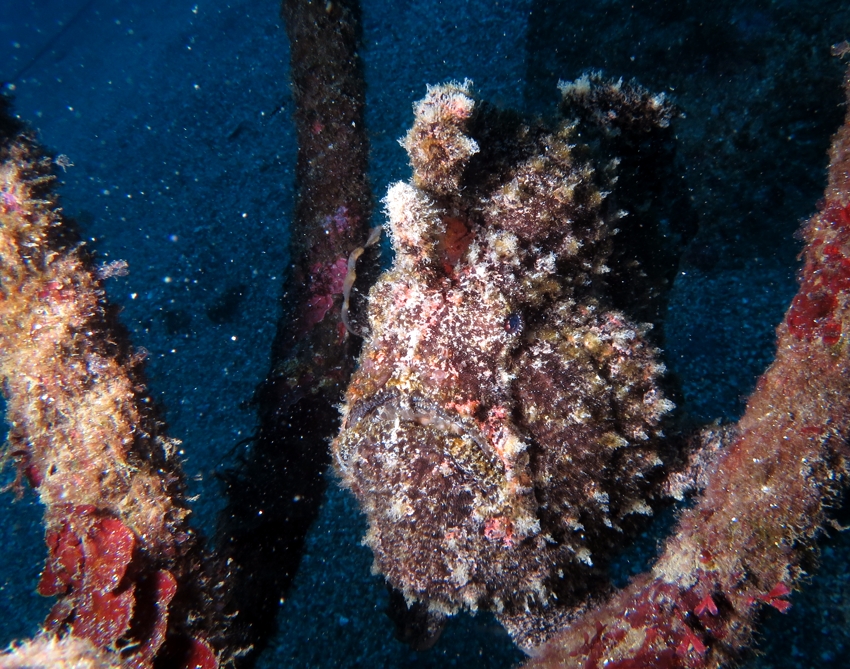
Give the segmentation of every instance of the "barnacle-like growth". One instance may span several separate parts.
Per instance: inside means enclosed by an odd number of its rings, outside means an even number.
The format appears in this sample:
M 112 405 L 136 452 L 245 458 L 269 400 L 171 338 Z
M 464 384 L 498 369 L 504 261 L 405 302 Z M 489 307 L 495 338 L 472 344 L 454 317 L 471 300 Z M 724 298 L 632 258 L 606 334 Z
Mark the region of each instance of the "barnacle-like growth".
M 86 639 L 72 636 L 62 638 L 46 635 L 41 635 L 32 640 L 17 644 L 0 656 L 0 665 L 5 669 L 32 669 L 36 667 L 50 667 L 54 669 L 125 669 L 126 665 L 119 656 L 103 651 Z
M 526 669 L 554 669 L 566 666 L 603 667 L 715 668 L 736 665 L 743 649 L 751 643 L 757 616 L 766 605 L 784 613 L 792 604 L 786 598 L 806 574 L 812 543 L 847 487 L 850 470 L 850 396 L 847 382 L 850 369 L 850 155 L 850 114 L 830 148 L 829 180 L 819 209 L 804 226 L 800 288 L 777 331 L 776 359 L 760 378 L 740 422 L 710 437 L 715 444 L 693 455 L 697 463 L 695 481 L 703 491 L 683 513 L 655 565 L 609 599 L 588 610 L 538 651 Z M 850 100 L 850 77 L 845 76 L 845 88 Z
M 218 665 L 201 627 L 221 633 L 218 611 L 195 613 L 210 603 L 213 586 L 199 564 L 202 549 L 187 521 L 188 511 L 175 441 L 168 439 L 145 388 L 141 368 L 144 357 L 131 349 L 105 299 L 101 278 L 116 271 L 114 266 L 98 273 L 70 221 L 63 216 L 55 195 L 52 160 L 38 146 L 30 132 L 7 112 L 8 101 L 0 97 L 0 381 L 6 400 L 10 428 L 6 450 L 18 463 L 19 477 L 30 481 L 44 506 L 48 555 L 39 585 L 40 594 L 60 597 L 44 626 L 52 633 L 67 633 L 87 640 L 102 650 L 127 649 L 127 661 L 141 669 L 152 666 L 169 633 L 185 635 L 204 669 Z M 179 583 L 182 613 L 191 613 L 202 625 L 168 624 Z
M 404 141 L 414 172 L 411 182 L 392 185 L 385 202 L 396 261 L 370 292 L 369 321 L 371 331 L 346 397 L 343 428 L 333 447 L 342 483 L 355 493 L 369 519 L 367 542 L 374 551 L 376 568 L 411 601 L 426 602 L 432 610 L 450 613 L 462 607 L 493 609 L 521 644 L 534 644 L 547 635 L 548 626 L 603 580 L 599 567 L 633 514 L 649 514 L 653 481 L 662 463 L 660 422 L 673 406 L 657 385 L 663 369 L 646 327 L 605 301 L 610 258 L 619 217 L 604 189 L 611 184 L 593 166 L 570 118 L 549 129 L 473 101 L 470 82 L 433 87 L 417 106 L 415 124 Z

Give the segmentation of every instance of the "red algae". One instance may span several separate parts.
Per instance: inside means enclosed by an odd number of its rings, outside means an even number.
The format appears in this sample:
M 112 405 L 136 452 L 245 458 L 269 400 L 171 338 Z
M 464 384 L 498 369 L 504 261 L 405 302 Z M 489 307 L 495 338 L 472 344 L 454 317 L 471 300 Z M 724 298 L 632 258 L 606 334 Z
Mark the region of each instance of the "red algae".
M 850 115 L 833 140 L 828 182 L 823 203 L 805 226 L 800 288 L 778 330 L 776 359 L 760 379 L 743 416 L 713 457 L 712 473 L 694 506 L 685 510 L 653 569 L 561 630 L 554 639 L 535 651 L 536 657 L 525 666 L 536 668 L 580 665 L 588 668 L 642 666 L 651 659 L 651 666 L 716 668 L 734 662 L 752 639 L 755 615 L 765 605 L 784 613 L 792 606 L 788 598 L 803 576 L 802 560 L 846 484 L 850 466 L 850 394 L 846 391 L 850 357 L 846 332 L 850 321 L 850 170 Z M 591 633 L 599 629 L 626 629 L 629 633 L 620 640 Z
M 0 378 L 6 398 L 9 424 L 8 453 L 17 460 L 19 479 L 28 479 L 45 508 L 45 527 L 48 556 L 38 587 L 40 594 L 59 597 L 44 625 L 51 633 L 84 639 L 107 654 L 124 650 L 121 660 L 141 669 L 151 667 L 168 631 L 178 639 L 220 633 L 222 620 L 200 611 L 210 603 L 199 567 L 201 547 L 186 521 L 189 513 L 183 494 L 183 479 L 175 443 L 168 438 L 145 387 L 140 355 L 129 345 L 104 294 L 102 275 L 60 209 L 54 192 L 53 161 L 42 152 L 25 126 L 8 116 L 5 99 L 0 102 L 0 326 Z M 176 588 L 201 580 L 193 595 L 183 599 L 177 625 L 167 625 Z M 202 634 L 188 622 L 189 615 L 208 626 Z

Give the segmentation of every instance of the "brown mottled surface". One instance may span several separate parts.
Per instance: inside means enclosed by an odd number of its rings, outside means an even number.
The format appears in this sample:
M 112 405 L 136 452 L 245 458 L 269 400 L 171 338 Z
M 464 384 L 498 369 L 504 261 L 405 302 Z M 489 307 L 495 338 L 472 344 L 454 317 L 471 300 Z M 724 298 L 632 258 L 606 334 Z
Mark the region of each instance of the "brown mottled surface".
M 601 567 L 631 514 L 652 514 L 647 499 L 660 464 L 660 420 L 672 407 L 657 385 L 663 369 L 643 327 L 605 305 L 606 277 L 618 213 L 610 212 L 585 148 L 575 144 L 576 129 L 566 121 L 551 131 L 475 102 L 468 82 L 429 88 L 405 141 L 414 169 L 413 183 L 393 184 L 385 201 L 396 262 L 370 292 L 370 335 L 346 398 L 343 430 L 333 446 L 343 483 L 355 493 L 370 523 L 366 541 L 374 551 L 376 568 L 410 600 L 421 600 L 436 612 L 451 613 L 461 607 L 494 609 L 520 645 L 533 645 L 605 580 Z

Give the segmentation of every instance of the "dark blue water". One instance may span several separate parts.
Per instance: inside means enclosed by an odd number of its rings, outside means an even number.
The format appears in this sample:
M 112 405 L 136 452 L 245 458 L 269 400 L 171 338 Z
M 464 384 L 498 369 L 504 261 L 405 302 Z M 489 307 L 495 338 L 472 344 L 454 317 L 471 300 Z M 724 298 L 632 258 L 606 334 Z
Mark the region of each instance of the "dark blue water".
M 288 260 L 288 226 L 293 204 L 295 149 L 286 39 L 276 1 L 172 0 L 0 0 L 0 75 L 20 115 L 39 129 L 42 142 L 74 163 L 63 175 L 63 204 L 102 258 L 128 260 L 130 275 L 109 280 L 109 296 L 120 305 L 136 345 L 148 349 L 152 391 L 166 406 L 172 435 L 183 440 L 198 525 L 210 532 L 223 499 L 213 473 L 232 448 L 254 429 L 254 412 L 244 405 L 265 372 Z M 483 99 L 541 114 L 553 113 L 558 79 L 573 79 L 589 68 L 639 81 L 675 100 L 684 114 L 676 123 L 678 167 L 699 232 L 686 253 L 671 299 L 666 325 L 668 366 L 682 381 L 686 409 L 697 421 L 733 420 L 771 355 L 773 330 L 795 289 L 797 243 L 792 236 L 821 194 L 829 137 L 842 121 L 842 65 L 829 56 L 830 45 L 850 36 L 850 7 L 838 0 L 589 2 L 370 0 L 363 3 L 363 45 L 374 190 L 379 199 L 390 181 L 407 177 L 406 157 L 398 143 L 427 84 L 470 77 Z M 372 557 L 359 543 L 365 526 L 351 500 L 332 485 L 291 594 L 280 607 L 278 637 L 261 661 L 262 666 L 413 667 L 456 665 L 508 667 L 521 658 L 490 616 L 459 616 L 431 652 L 414 653 L 393 639 L 384 586 L 369 570 Z M 766 654 L 747 667 L 850 667 L 844 657 L 850 645 L 850 581 L 838 568 L 850 559 L 849 540 L 838 535 L 823 542 L 822 569 L 786 615 L 772 614 L 761 638 Z M 50 605 L 33 593 L 44 553 L 38 509 L 31 494 L 16 503 L 8 492 L 0 500 L 0 642 L 34 634 Z

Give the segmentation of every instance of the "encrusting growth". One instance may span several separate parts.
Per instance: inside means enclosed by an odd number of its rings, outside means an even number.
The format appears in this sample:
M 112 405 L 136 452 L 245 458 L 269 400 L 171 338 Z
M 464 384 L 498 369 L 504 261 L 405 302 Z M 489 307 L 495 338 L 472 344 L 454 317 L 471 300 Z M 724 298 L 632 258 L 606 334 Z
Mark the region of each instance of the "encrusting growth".
M 116 266 L 96 270 L 70 223 L 64 219 L 54 196 L 53 161 L 43 153 L 25 127 L 8 114 L 6 100 L 0 100 L 0 371 L 10 427 L 6 455 L 16 460 L 19 474 L 35 488 L 44 507 L 48 558 L 37 590 L 59 598 L 44 626 L 50 631 L 87 639 L 98 648 L 119 651 L 127 667 L 149 667 L 169 639 L 177 666 L 217 667 L 217 660 L 210 644 L 221 619 L 220 605 L 213 604 L 217 586 L 212 576 L 213 564 L 201 568 L 201 547 L 188 525 L 177 443 L 166 438 L 140 374 L 143 354 L 131 349 L 105 300 L 101 276 L 116 271 Z M 194 624 L 169 625 L 170 614 L 177 608 L 181 622 L 193 611 Z
M 541 649 L 527 667 L 716 667 L 732 665 L 751 641 L 757 612 L 766 605 L 784 612 L 792 605 L 786 598 L 804 575 L 803 563 L 812 543 L 847 484 L 850 461 L 850 410 L 848 336 L 850 329 L 850 199 L 850 115 L 832 141 L 828 184 L 822 204 L 803 229 L 805 244 L 799 290 L 777 330 L 777 358 L 760 379 L 742 418 L 707 465 L 705 488 L 693 507 L 684 511 L 655 566 L 605 603 L 590 610 Z M 850 97 L 850 76 L 845 77 L 845 87 Z
M 58 638 L 51 636 L 41 635 L 33 639 L 13 646 L 13 652 L 0 656 L 0 668 L 5 669 L 38 669 L 42 668 L 59 669 L 125 669 L 126 666 L 118 655 L 98 648 L 87 639 L 73 636 Z
M 353 370 L 359 349 L 366 288 L 376 276 L 377 238 L 370 236 L 371 194 L 367 177 L 368 147 L 365 119 L 365 85 L 360 58 L 360 12 L 357 0 L 312 1 L 284 0 L 280 9 L 288 33 L 294 121 L 298 140 L 296 207 L 289 225 L 291 241 L 279 319 L 271 353 L 270 368 L 253 399 L 258 411 L 258 426 L 249 448 L 241 449 L 226 474 L 229 505 L 221 517 L 218 546 L 239 565 L 234 592 L 239 613 L 231 628 L 244 634 L 241 644 L 257 655 L 277 631 L 275 617 L 298 569 L 306 535 L 319 510 L 326 484 L 325 472 L 330 462 L 327 441 L 337 431 L 339 415 L 336 407 Z
M 366 540 L 375 554 L 375 568 L 411 602 L 423 602 L 434 612 L 451 613 L 462 607 L 493 609 L 519 644 L 528 647 L 540 643 L 563 618 L 606 580 L 600 567 L 634 516 L 652 513 L 649 502 L 662 462 L 660 421 L 673 408 L 658 386 L 664 369 L 647 334 L 649 326 L 637 323 L 606 300 L 610 258 L 621 217 L 605 191 L 614 180 L 592 165 L 570 118 L 549 130 L 475 101 L 469 81 L 428 88 L 428 95 L 416 105 L 414 125 L 403 141 L 414 169 L 411 182 L 392 185 L 384 202 L 396 261 L 370 291 L 368 339 L 345 399 L 342 431 L 333 446 L 343 484 L 354 492 L 370 522 Z M 635 115 L 654 98 L 646 94 L 632 101 Z
M 661 428 L 673 405 L 662 390 L 664 372 L 648 321 L 659 315 L 669 263 L 659 261 L 655 278 L 631 244 L 645 227 L 619 211 L 629 192 L 617 184 L 617 151 L 668 126 L 673 108 L 638 86 L 589 76 L 561 87 L 563 120 L 548 128 L 476 101 L 469 81 L 430 88 L 403 143 L 414 167 L 411 181 L 392 185 L 385 201 L 396 262 L 371 289 L 365 347 L 344 400 L 342 430 L 332 446 L 337 471 L 367 515 L 376 568 L 408 601 L 428 608 L 435 619 L 463 608 L 493 610 L 519 645 L 534 656 L 527 667 L 710 668 L 733 664 L 751 641 L 756 614 L 766 606 L 786 611 L 814 538 L 846 486 L 850 457 L 850 355 L 850 115 L 833 141 L 826 197 L 806 226 L 800 289 L 777 332 L 777 358 L 761 378 L 739 424 L 710 432 L 685 471 L 664 471 L 678 453 Z M 176 442 L 167 438 L 142 381 L 142 355 L 128 345 L 103 294 L 102 280 L 124 270 L 119 263 L 96 269 L 53 196 L 53 164 L 0 98 L 0 373 L 11 428 L 6 453 L 44 502 L 48 556 L 38 591 L 59 597 L 39 637 L 0 656 L 0 667 L 45 666 L 212 669 L 245 653 L 245 640 L 265 638 L 253 625 L 277 604 L 282 580 L 242 562 L 244 590 L 260 604 L 228 619 L 228 574 L 190 529 Z M 266 528 L 243 524 L 260 504 L 289 496 L 305 478 L 295 464 L 322 465 L 321 440 L 334 394 L 346 381 L 361 320 L 349 318 L 358 258 L 378 237 L 364 234 L 369 201 L 364 179 L 320 198 L 325 175 L 365 174 L 365 136 L 359 131 L 362 88 L 344 96 L 352 106 L 330 126 L 312 114 L 328 110 L 337 75 L 329 71 L 301 109 L 299 129 L 306 139 L 300 165 L 309 180 L 298 225 L 310 234 L 298 270 L 303 280 L 295 328 L 279 332 L 280 357 L 265 388 L 272 401 L 262 454 L 282 453 L 284 479 L 264 459 L 230 486 L 249 480 L 246 503 L 225 528 L 232 554 L 268 549 L 253 565 L 280 567 L 282 557 Z M 612 596 L 605 563 L 658 495 L 679 493 L 699 487 L 652 569 Z M 313 33 L 320 20 L 350 48 L 355 24 L 340 3 L 291 3 L 296 36 Z M 290 515 L 286 502 L 273 514 L 275 529 L 306 531 L 312 512 Z M 300 39 L 299 76 L 312 76 L 313 43 Z M 331 146 L 349 149 L 321 164 L 313 160 Z M 648 295 L 649 307 L 625 298 Z

